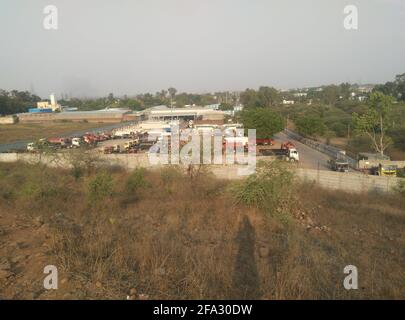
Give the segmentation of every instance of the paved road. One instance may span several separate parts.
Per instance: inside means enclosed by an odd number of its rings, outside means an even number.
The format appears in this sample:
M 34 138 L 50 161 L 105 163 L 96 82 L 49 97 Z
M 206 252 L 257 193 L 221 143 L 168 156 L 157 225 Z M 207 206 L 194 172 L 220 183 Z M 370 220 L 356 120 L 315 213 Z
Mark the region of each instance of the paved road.
M 281 132 L 274 136 L 278 146 L 283 142 L 290 141 L 294 143 L 299 153 L 300 159 L 299 167 L 304 168 L 311 169 L 330 170 L 327 163 L 330 157 L 295 140 L 290 138 L 285 133 Z

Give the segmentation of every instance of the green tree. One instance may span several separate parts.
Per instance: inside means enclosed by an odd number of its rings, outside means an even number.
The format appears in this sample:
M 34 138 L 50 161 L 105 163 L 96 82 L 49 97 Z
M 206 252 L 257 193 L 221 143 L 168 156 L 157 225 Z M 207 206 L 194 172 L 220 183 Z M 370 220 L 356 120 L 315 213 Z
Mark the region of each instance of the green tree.
M 350 98 L 351 90 L 351 85 L 348 83 L 341 83 L 339 87 L 340 95 L 346 100 Z
M 302 117 L 295 121 L 295 124 L 298 131 L 300 133 L 307 136 L 322 135 L 326 132 L 326 127 L 323 121 L 320 117 L 308 116 L 306 117 Z
M 270 138 L 275 134 L 283 130 L 284 126 L 284 120 L 280 114 L 270 110 L 267 108 L 255 108 L 253 109 L 246 109 L 242 112 L 241 119 L 245 129 L 256 129 L 256 134 L 257 138 L 265 139 Z
M 362 134 L 366 134 L 369 138 L 375 151 L 383 155 L 385 150 L 393 141 L 386 135 L 386 131 L 389 129 L 391 122 L 389 119 L 393 100 L 391 96 L 386 95 L 381 92 L 375 91 L 369 96 L 368 107 L 365 113 L 360 115 L 356 113 L 353 114 L 353 121 L 355 132 Z
M 280 100 L 280 96 L 278 92 L 275 88 L 262 86 L 258 91 L 251 89 L 246 89 L 241 95 L 241 101 L 243 105 L 247 108 L 271 107 L 277 104 Z
M 334 85 L 330 85 L 325 87 L 324 87 L 321 95 L 322 97 L 322 101 L 329 105 L 334 105 L 337 101 L 339 98 L 340 93 L 340 89 L 338 86 Z
M 113 103 L 115 101 L 114 94 L 113 93 L 109 93 L 107 99 L 109 103 Z
M 122 104 L 123 107 L 126 107 L 132 110 L 141 110 L 143 109 L 142 105 L 140 101 L 136 99 L 129 99 L 125 101 Z
M 225 111 L 229 110 L 233 110 L 233 106 L 231 104 L 227 103 L 224 103 L 224 102 L 220 104 L 219 109 Z
M 41 101 L 40 97 L 34 95 L 27 91 L 21 91 L 13 90 L 9 92 L 0 89 L 0 115 L 17 114 L 15 113 L 26 112 L 29 108 L 36 107 L 36 102 Z
M 172 87 L 168 89 L 168 90 L 170 97 L 170 104 L 172 107 L 173 103 L 174 98 L 175 99 L 177 91 L 175 88 Z
M 395 80 L 392 82 L 388 82 L 383 85 L 378 85 L 374 88 L 374 92 L 380 91 L 381 92 L 387 95 L 390 95 L 399 100 L 405 101 L 405 73 L 403 74 L 396 75 Z
M 251 108 L 264 107 L 260 105 L 260 103 L 257 98 L 257 94 L 255 90 L 251 89 L 246 89 L 241 95 L 241 102 L 244 106 L 246 108 Z
M 168 89 L 169 94 L 172 99 L 174 99 L 176 95 L 177 91 L 175 88 L 172 87 Z
M 280 101 L 278 92 L 275 88 L 269 87 L 260 87 L 258 92 L 258 96 L 259 100 L 262 105 L 262 106 L 267 107 L 273 106 Z

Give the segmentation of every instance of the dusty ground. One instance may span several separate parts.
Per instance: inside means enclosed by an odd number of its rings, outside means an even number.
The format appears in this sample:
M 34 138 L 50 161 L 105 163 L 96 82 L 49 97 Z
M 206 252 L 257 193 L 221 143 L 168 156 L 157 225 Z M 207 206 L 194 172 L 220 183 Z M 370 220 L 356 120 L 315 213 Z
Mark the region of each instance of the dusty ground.
M 229 299 L 360 299 L 405 298 L 405 232 L 405 199 L 399 195 L 351 194 L 323 190 L 311 184 L 300 186 L 289 201 L 277 201 L 271 215 L 257 208 L 236 203 L 229 190 L 230 184 L 204 175 L 183 176 L 171 169 L 134 175 L 114 168 L 106 175 L 92 171 L 87 174 L 18 163 L 14 164 L 0 164 L 0 299 L 125 299 L 129 296 L 138 299 Z M 342 286 L 343 267 L 350 263 L 359 267 L 359 290 L 345 291 Z M 43 286 L 45 265 L 56 265 L 59 272 L 59 290 L 45 290 Z
M 103 124 L 97 123 L 66 122 L 62 122 L 58 123 L 52 123 L 30 124 L 21 124 L 19 123 L 11 125 L 0 125 L 0 143 L 8 143 L 16 141 L 29 139 L 33 141 L 37 139 L 50 137 L 57 136 L 76 131 L 100 127 Z

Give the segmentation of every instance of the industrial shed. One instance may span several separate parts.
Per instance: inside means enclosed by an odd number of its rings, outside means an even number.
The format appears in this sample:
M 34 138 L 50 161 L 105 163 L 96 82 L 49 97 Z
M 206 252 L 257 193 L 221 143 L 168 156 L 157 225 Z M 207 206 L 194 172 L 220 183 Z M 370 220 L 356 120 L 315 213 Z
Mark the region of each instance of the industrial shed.
M 224 111 L 219 111 L 204 107 L 196 107 L 174 108 L 169 108 L 166 106 L 157 106 L 144 110 L 143 113 L 146 119 L 153 120 L 169 120 L 173 119 L 190 120 L 212 120 L 220 122 L 224 120 L 225 116 Z
M 132 113 L 130 109 L 121 109 L 116 108 L 112 109 L 105 109 L 94 111 L 82 111 L 66 112 L 44 113 L 26 113 L 18 114 L 19 121 L 22 123 L 26 123 L 54 121 L 65 121 L 80 122 L 84 121 L 91 122 L 114 123 L 122 122 L 126 116 Z

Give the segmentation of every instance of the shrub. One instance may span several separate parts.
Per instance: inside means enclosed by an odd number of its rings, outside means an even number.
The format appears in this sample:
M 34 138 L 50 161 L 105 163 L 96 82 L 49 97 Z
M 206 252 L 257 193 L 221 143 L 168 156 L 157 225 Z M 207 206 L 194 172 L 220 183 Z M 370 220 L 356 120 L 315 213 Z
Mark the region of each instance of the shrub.
M 292 190 L 293 174 L 287 169 L 285 165 L 280 162 L 264 162 L 258 164 L 257 172 L 253 175 L 249 176 L 246 180 L 236 184 L 231 190 L 238 203 L 242 203 L 247 205 L 256 207 L 263 210 L 267 213 L 271 214 L 276 212 L 280 212 L 280 209 L 284 208 L 285 203 L 288 203 L 292 194 Z
M 394 191 L 405 197 L 405 180 L 402 180 L 398 181 L 398 183 L 396 187 L 394 187 Z
M 131 195 L 138 196 L 139 189 L 143 189 L 148 187 L 149 185 L 148 181 L 146 180 L 145 175 L 146 171 L 145 168 L 136 168 L 127 179 L 126 186 L 126 192 Z
M 397 169 L 397 177 L 404 178 L 405 178 L 405 168 L 401 168 Z
M 42 192 L 40 187 L 37 183 L 30 181 L 21 186 L 20 195 L 23 199 L 32 200 L 39 199 L 41 195 Z
M 104 199 L 112 196 L 113 192 L 113 180 L 111 176 L 108 172 L 102 172 L 98 173 L 94 179 L 89 183 L 89 196 L 90 200 L 92 203 L 96 203 Z
M 160 177 L 163 185 L 167 193 L 172 193 L 175 182 L 182 178 L 184 176 L 183 175 L 179 168 L 175 166 L 166 166 L 160 170 Z
M 72 175 L 75 179 L 76 180 L 80 179 L 81 176 L 82 178 L 83 172 L 84 171 L 82 167 L 78 166 L 73 166 L 71 170 L 71 173 Z
M 96 154 L 89 152 L 80 148 L 78 149 L 72 150 L 64 155 L 64 160 L 70 165 L 72 169 L 71 174 L 78 180 L 85 172 L 87 175 L 91 175 L 92 173 L 106 164 L 107 163 Z

